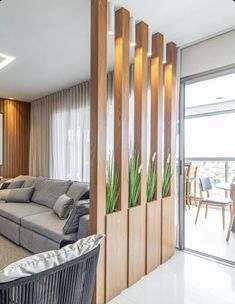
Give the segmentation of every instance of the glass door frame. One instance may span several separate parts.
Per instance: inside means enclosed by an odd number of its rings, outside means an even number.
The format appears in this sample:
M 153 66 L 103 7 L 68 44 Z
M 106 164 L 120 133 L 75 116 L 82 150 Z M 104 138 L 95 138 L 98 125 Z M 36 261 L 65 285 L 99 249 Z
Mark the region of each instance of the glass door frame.
M 179 109 L 178 120 L 179 150 L 179 158 L 178 162 L 179 166 L 178 175 L 178 207 L 179 205 L 178 212 L 179 227 L 178 236 L 178 249 L 196 254 L 214 260 L 218 262 L 229 264 L 235 267 L 235 262 L 234 262 L 205 253 L 190 249 L 185 247 L 185 209 L 184 202 L 185 192 L 184 173 L 185 151 L 185 88 L 186 85 L 198 82 L 215 78 L 221 76 L 227 75 L 235 72 L 235 64 L 219 68 L 185 77 L 180 79 Z

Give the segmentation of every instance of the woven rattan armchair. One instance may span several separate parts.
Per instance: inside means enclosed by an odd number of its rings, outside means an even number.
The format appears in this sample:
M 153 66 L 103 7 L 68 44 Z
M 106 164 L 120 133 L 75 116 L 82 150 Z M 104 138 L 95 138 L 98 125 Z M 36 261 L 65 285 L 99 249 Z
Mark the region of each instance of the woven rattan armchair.
M 92 300 L 96 270 L 99 252 L 99 246 L 87 254 L 61 265 L 37 274 L 7 283 L 0 284 L 0 304 L 90 304 Z

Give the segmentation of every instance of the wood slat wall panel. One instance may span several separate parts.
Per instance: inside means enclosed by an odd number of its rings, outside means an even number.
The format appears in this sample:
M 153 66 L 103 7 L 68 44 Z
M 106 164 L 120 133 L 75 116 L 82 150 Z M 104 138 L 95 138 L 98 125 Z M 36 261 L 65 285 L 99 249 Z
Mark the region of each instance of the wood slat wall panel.
M 3 166 L 0 166 L 0 175 L 4 177 L 15 177 L 22 174 L 25 175 L 29 174 L 29 151 L 30 129 L 30 104 L 28 103 L 4 99 L 0 99 L 0 110 L 4 115 L 4 135 L 3 158 Z

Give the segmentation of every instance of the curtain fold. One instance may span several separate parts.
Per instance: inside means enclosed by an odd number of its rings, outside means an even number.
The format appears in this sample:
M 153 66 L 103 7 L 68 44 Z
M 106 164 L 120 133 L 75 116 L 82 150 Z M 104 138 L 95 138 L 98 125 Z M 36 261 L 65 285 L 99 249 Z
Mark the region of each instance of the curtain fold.
M 88 81 L 73 87 L 34 101 L 31 104 L 31 122 L 30 145 L 30 174 L 34 176 L 44 176 L 59 179 L 67 179 L 83 181 L 89 181 L 90 163 L 90 83 Z M 112 154 L 114 143 L 114 125 L 113 121 L 114 117 L 114 107 L 113 100 L 114 96 L 113 87 L 113 73 L 109 73 L 107 80 L 107 95 L 108 99 L 107 106 L 107 157 Z

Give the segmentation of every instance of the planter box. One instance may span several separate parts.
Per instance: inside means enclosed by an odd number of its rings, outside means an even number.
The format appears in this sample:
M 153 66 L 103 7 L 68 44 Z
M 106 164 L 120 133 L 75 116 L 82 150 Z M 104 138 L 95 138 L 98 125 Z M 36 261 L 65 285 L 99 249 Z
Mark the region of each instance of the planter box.
M 147 228 L 146 235 L 146 272 L 148 273 L 152 271 L 161 264 L 161 200 L 157 200 L 159 201 L 154 201 L 146 203 L 146 230 Z
M 169 259 L 174 255 L 175 251 L 175 205 L 173 197 L 165 197 L 167 198 L 162 198 L 162 263 L 166 262 Z
M 127 239 L 128 235 L 127 224 L 128 217 L 127 216 L 127 210 L 125 211 L 118 211 L 111 214 L 106 215 L 106 302 L 108 302 L 122 291 L 127 288 Z
M 139 205 L 128 209 L 128 227 L 129 231 L 128 236 L 128 286 L 131 286 L 139 280 L 145 275 L 146 257 L 146 209 L 145 205 Z

